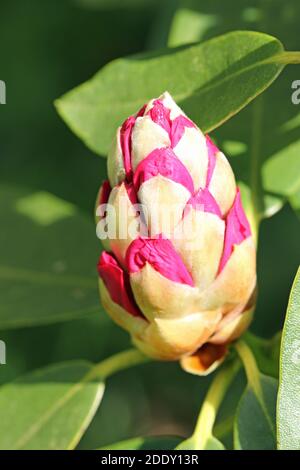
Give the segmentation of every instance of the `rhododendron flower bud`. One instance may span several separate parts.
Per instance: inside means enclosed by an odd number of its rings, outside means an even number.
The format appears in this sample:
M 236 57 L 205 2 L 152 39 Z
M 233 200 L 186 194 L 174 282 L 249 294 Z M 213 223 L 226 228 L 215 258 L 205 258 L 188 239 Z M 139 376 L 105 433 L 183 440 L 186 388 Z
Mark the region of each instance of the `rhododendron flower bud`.
M 130 333 L 134 344 L 147 355 L 162 360 L 180 360 L 184 369 L 193 373 L 206 374 L 215 368 L 225 357 L 228 344 L 240 336 L 250 323 L 255 300 L 256 274 L 256 257 L 254 241 L 232 170 L 225 156 L 216 146 L 183 112 L 167 92 L 157 99 L 153 99 L 134 115 L 129 117 L 118 130 L 108 156 L 108 180 L 101 186 L 97 203 L 97 232 L 105 247 L 98 264 L 100 290 L 103 305 L 113 319 Z

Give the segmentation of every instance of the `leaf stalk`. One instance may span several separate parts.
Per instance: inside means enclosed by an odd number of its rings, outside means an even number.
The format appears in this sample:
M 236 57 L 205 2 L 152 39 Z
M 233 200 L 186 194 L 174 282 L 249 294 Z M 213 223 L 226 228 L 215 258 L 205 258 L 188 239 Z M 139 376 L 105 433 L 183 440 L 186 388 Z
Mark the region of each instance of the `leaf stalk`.
M 210 386 L 200 411 L 199 415 L 193 435 L 196 443 L 196 448 L 199 450 L 203 450 L 210 436 L 212 436 L 213 427 L 216 419 L 219 408 L 224 398 L 229 387 L 237 373 L 240 367 L 240 362 L 236 360 L 226 365 L 217 373 Z
M 148 362 L 152 359 L 146 356 L 136 349 L 133 348 L 114 355 L 106 359 L 95 365 L 87 375 L 84 380 L 89 381 L 96 379 L 105 379 L 115 373 L 133 366 Z

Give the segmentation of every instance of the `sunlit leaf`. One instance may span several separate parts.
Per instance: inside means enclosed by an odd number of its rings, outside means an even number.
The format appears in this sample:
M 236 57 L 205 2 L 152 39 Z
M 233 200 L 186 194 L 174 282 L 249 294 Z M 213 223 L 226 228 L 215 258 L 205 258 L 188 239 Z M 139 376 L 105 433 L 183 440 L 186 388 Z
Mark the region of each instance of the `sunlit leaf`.
M 81 361 L 76 361 L 50 366 L 28 374 L 0 388 L 0 449 L 66 450 L 75 448 L 93 417 L 100 403 L 104 390 L 104 384 L 100 381 L 91 382 L 85 379 L 92 367 L 89 363 Z
M 264 184 L 264 188 L 268 191 L 279 194 L 286 197 L 291 196 L 299 191 L 300 191 L 300 140 L 295 142 L 282 149 L 267 160 L 263 167 L 262 173 Z
M 289 203 L 290 201 L 291 206 L 294 210 L 300 219 L 300 189 L 298 192 L 293 195 L 289 198 Z
M 277 418 L 278 448 L 282 450 L 300 450 L 300 403 L 299 399 L 300 393 L 300 383 L 299 379 L 300 369 L 300 267 L 299 269 L 292 288 L 288 305 L 286 318 L 282 336 L 280 366 L 279 390 L 278 397 Z
M 2 228 L 0 235 L 0 328 L 4 329 L 44 324 L 81 317 L 89 313 L 100 311 L 100 305 L 98 300 L 96 262 L 101 249 L 96 237 L 93 221 L 83 214 L 74 206 L 46 192 L 35 192 L 5 185 L 0 187 L 0 211 Z

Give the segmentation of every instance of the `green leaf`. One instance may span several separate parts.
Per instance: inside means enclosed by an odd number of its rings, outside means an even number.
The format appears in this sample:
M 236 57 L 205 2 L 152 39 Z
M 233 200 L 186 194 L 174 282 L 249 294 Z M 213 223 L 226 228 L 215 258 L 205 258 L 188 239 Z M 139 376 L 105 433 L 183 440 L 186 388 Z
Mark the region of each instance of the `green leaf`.
M 238 31 L 221 36 L 200 44 L 133 56 L 116 60 L 106 66 L 90 80 L 67 94 L 56 102 L 57 109 L 62 117 L 74 132 L 94 151 L 101 154 L 106 154 L 116 129 L 127 116 L 137 111 L 145 102 L 167 90 L 190 117 L 205 131 L 209 131 L 219 126 L 235 114 L 266 89 L 276 78 L 286 63 L 300 61 L 298 54 L 284 52 L 282 44 L 272 36 L 256 32 Z
M 290 197 L 289 200 L 291 206 L 296 213 L 299 218 L 300 218 L 300 189 L 299 191 Z
M 96 264 L 101 249 L 96 237 L 93 221 L 82 214 L 73 205 L 45 192 L 36 192 L 3 185 L 0 188 L 0 213 L 3 229 L 0 234 L 0 329 L 5 329 L 45 324 L 81 317 L 89 313 L 101 311 L 98 298 Z
M 218 23 L 217 15 L 208 14 L 194 9 L 188 8 L 184 5 L 182 8 L 178 8 L 174 16 L 173 21 L 169 35 L 168 45 L 171 47 L 175 47 L 180 45 L 199 41 L 199 39 L 205 32 Z
M 248 385 L 240 400 L 235 419 L 234 430 L 234 445 L 236 450 L 272 450 L 276 449 L 276 402 L 278 385 L 277 380 L 259 373 L 259 379 L 260 395 L 256 394 L 253 388 Z
M 278 378 L 279 374 L 279 361 L 280 353 L 281 331 L 275 334 L 272 338 L 268 339 L 263 338 L 259 337 L 248 331 L 243 336 L 245 340 L 250 347 L 254 355 L 259 369 L 263 374 Z
M 285 115 L 292 113 L 290 103 L 282 96 L 286 91 L 280 80 L 260 98 L 261 116 L 258 128 L 256 123 L 257 117 L 254 108 L 258 106 L 258 101 L 244 110 L 235 118 L 231 120 L 216 132 L 220 148 L 224 149 L 238 179 L 242 181 L 243 197 L 248 208 L 252 210 L 251 189 L 251 176 L 254 170 L 257 178 L 262 187 L 262 206 L 258 214 L 262 219 L 272 217 L 282 208 L 288 198 L 292 206 L 296 209 L 295 193 L 299 187 L 300 160 L 297 153 L 300 149 L 299 141 L 294 139 L 294 133 L 287 131 L 283 132 L 281 122 L 277 116 L 279 115 L 281 120 L 280 111 L 285 111 Z M 244 143 L 245 148 L 238 158 L 233 158 L 232 148 L 227 146 L 228 139 L 234 135 L 239 143 Z M 254 164 L 254 157 L 259 164 Z M 253 191 L 258 192 L 257 187 Z
M 55 365 L 32 372 L 0 388 L 0 449 L 62 450 L 75 448 L 92 419 L 100 403 L 104 390 L 104 383 L 100 381 L 91 382 L 87 380 L 86 375 L 90 372 L 92 365 L 83 361 L 75 361 Z
M 264 193 L 263 201 L 264 205 L 264 213 L 262 214 L 263 218 L 270 218 L 280 210 L 283 206 L 283 202 L 282 198 Z M 250 223 L 254 223 L 253 218 L 254 217 L 253 213 L 253 209 L 251 197 L 251 191 L 248 185 L 241 181 L 238 181 L 238 185 L 240 189 L 244 208 L 249 219 Z M 254 232 L 254 227 L 252 227 L 252 228 Z
M 273 192 L 281 195 L 287 197 L 291 196 L 300 190 L 300 140 L 299 140 L 285 147 L 268 159 L 264 165 L 262 171 L 264 187 L 267 191 Z
M 174 449 L 180 440 L 180 439 L 176 437 L 160 436 L 155 437 L 138 437 L 126 440 L 106 446 L 100 448 L 99 450 L 170 450 Z
M 216 438 L 213 436 L 209 436 L 203 449 L 204 450 L 225 450 L 225 448 L 221 441 L 220 441 Z M 176 450 L 198 450 L 197 442 L 193 436 L 191 436 L 191 437 L 183 441 L 178 445 L 177 444 Z
M 218 439 L 213 436 L 210 436 L 210 438 L 208 440 L 204 450 L 225 450 L 225 448 L 223 444 Z
M 300 392 L 300 384 L 299 380 L 300 368 L 300 268 L 299 268 L 292 287 L 284 326 L 282 336 L 281 349 L 280 370 L 279 387 L 277 409 L 277 430 L 278 448 L 282 450 L 300 450 L 300 404 L 299 400 Z
M 297 150 L 299 146 L 299 129 L 300 123 L 299 106 L 295 106 L 291 100 L 292 89 L 291 85 L 295 79 L 296 69 L 290 66 L 282 79 L 277 81 L 263 96 L 263 109 L 258 122 L 257 115 L 250 106 L 235 119 L 231 119 L 227 124 L 219 129 L 216 136 L 219 145 L 229 158 L 236 155 L 240 156 L 239 161 L 231 161 L 236 175 L 250 186 L 249 177 L 253 170 L 249 171 L 249 161 L 255 170 L 258 186 L 264 185 L 261 196 L 265 199 L 257 212 L 260 218 L 270 217 L 277 213 L 283 206 L 286 201 L 286 193 L 291 194 L 299 185 L 299 179 L 300 169 L 297 163 Z M 226 5 L 220 0 L 213 1 L 213 5 L 200 3 L 196 0 L 179 0 L 173 19 L 169 40 L 170 45 L 180 45 L 192 41 L 204 40 L 225 32 L 229 29 L 248 29 L 250 25 L 254 29 L 262 29 L 267 33 L 276 31 L 280 38 L 293 49 L 298 49 L 298 28 L 297 19 L 299 15 L 299 1 L 291 0 L 288 6 L 284 2 L 276 1 L 276 9 L 271 2 L 255 2 L 250 6 L 243 2 L 238 5 L 234 0 L 227 0 Z M 299 215 L 300 199 L 296 203 L 293 193 L 289 201 Z M 261 166 L 263 166 L 263 182 L 260 176 Z M 231 12 L 234 7 L 236 14 L 233 18 Z M 254 155 L 258 163 L 252 165 Z

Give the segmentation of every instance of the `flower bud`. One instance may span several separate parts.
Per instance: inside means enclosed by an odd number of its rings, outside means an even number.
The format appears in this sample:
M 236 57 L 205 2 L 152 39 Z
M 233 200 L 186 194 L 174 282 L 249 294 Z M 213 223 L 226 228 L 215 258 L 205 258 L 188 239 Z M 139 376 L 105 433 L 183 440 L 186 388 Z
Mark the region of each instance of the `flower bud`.
M 241 197 L 231 168 L 225 156 L 216 146 L 183 112 L 167 92 L 160 97 L 149 102 L 135 115 L 128 118 L 118 130 L 108 156 L 108 178 L 99 191 L 97 214 L 97 233 L 103 241 L 106 251 L 102 252 L 98 265 L 100 291 L 103 305 L 113 320 L 130 333 L 134 344 L 147 355 L 162 360 L 180 360 L 183 368 L 191 373 L 208 374 L 225 358 L 228 344 L 240 336 L 250 323 L 255 301 L 256 271 L 256 253 L 249 223 L 242 206 Z

